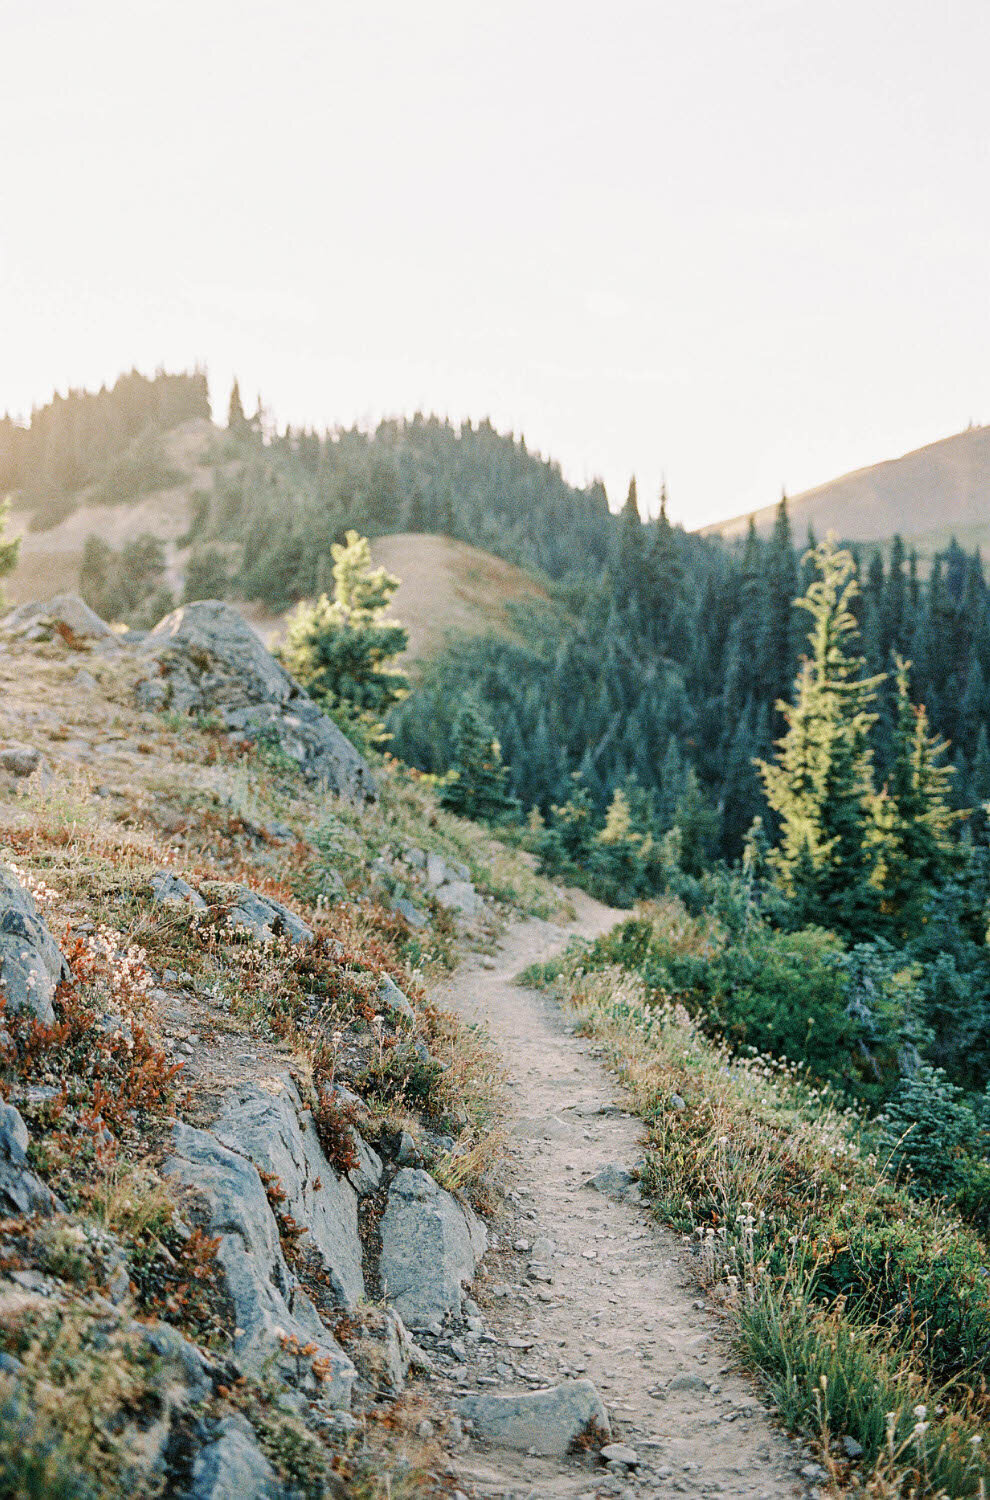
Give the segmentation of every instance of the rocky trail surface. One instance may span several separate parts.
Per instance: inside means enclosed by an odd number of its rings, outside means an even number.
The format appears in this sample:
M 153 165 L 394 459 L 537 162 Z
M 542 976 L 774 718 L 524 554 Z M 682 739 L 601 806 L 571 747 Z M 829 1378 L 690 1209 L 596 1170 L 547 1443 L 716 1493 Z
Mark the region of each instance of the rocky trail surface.
M 641 1150 L 641 1124 L 616 1101 L 616 1086 L 551 998 L 518 985 L 519 972 L 559 951 L 572 931 L 592 939 L 621 916 L 577 892 L 578 921 L 570 930 L 533 919 L 511 928 L 493 958 L 477 958 L 458 972 L 436 997 L 470 1021 L 485 1023 L 503 1054 L 512 1097 L 510 1218 L 498 1224 L 474 1293 L 495 1340 L 470 1355 L 450 1384 L 469 1412 L 474 1398 L 497 1391 L 532 1391 L 571 1380 L 591 1380 L 606 1402 L 614 1441 L 633 1449 L 604 1467 L 597 1456 L 543 1457 L 473 1441 L 457 1462 L 457 1483 L 471 1496 L 558 1497 L 704 1495 L 775 1497 L 807 1492 L 807 1461 L 770 1423 L 767 1406 L 751 1381 L 733 1365 L 723 1327 L 697 1298 L 680 1239 L 656 1224 L 633 1192 L 605 1193 L 586 1184 L 610 1164 L 633 1164 Z

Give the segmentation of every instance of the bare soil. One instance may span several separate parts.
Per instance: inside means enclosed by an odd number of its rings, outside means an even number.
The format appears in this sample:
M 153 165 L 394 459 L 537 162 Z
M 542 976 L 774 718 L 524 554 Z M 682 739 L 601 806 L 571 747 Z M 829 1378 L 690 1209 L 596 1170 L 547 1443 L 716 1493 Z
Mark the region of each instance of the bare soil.
M 593 1379 L 610 1411 L 614 1437 L 635 1447 L 641 1464 L 625 1474 L 610 1473 L 595 1454 L 556 1461 L 491 1449 L 472 1441 L 456 1462 L 457 1483 L 473 1496 L 561 1497 L 694 1495 L 774 1497 L 804 1493 L 800 1451 L 771 1424 L 767 1405 L 753 1382 L 733 1361 L 725 1325 L 703 1302 L 691 1276 L 689 1247 L 636 1203 L 616 1200 L 586 1186 L 587 1180 L 610 1161 L 632 1166 L 641 1152 L 641 1123 L 626 1110 L 590 1042 L 576 1035 L 554 1000 L 516 984 L 515 975 L 559 950 L 572 932 L 594 938 L 623 915 L 573 891 L 578 920 L 569 930 L 535 919 L 513 926 L 492 958 L 473 959 L 438 992 L 437 998 L 470 1021 L 485 1023 L 503 1055 L 512 1093 L 510 1212 L 497 1224 L 475 1296 L 497 1343 L 483 1344 L 451 1382 L 452 1391 L 532 1389 L 573 1377 Z M 555 1242 L 550 1285 L 529 1273 L 530 1247 L 540 1236 Z

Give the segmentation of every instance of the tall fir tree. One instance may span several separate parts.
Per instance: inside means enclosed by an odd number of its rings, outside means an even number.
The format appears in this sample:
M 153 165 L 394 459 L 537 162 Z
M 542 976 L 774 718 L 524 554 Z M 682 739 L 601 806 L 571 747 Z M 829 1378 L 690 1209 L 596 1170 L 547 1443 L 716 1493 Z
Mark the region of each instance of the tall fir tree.
M 286 666 L 311 694 L 352 736 L 372 745 L 382 745 L 388 737 L 383 722 L 388 711 L 408 694 L 408 679 L 393 663 L 408 645 L 408 634 L 401 624 L 383 619 L 400 581 L 381 567 L 374 569 L 367 539 L 349 530 L 343 544 L 333 544 L 334 600 L 323 594 L 314 603 L 301 602 L 289 618 L 286 636 L 277 653 Z
M 954 767 L 943 763 L 949 745 L 931 733 L 925 708 L 911 701 L 908 662 L 899 656 L 896 660 L 896 706 L 892 762 L 888 780 L 875 799 L 871 841 L 876 857 L 871 879 L 880 899 L 880 915 L 900 940 L 919 932 L 927 899 L 934 887 L 946 879 L 956 852 L 950 832 L 959 815 L 950 808 L 949 797 Z
M 500 744 L 475 703 L 468 701 L 462 705 L 455 724 L 453 765 L 440 790 L 440 799 L 443 806 L 464 817 L 492 822 L 518 816 L 518 804 L 507 790 L 508 769 L 503 762 Z
M 247 430 L 247 421 L 239 388 L 239 383 L 235 376 L 232 386 L 229 400 L 227 426 L 231 433 L 238 435 Z
M 858 591 L 853 557 L 829 539 L 816 548 L 813 563 L 815 574 L 799 604 L 811 617 L 810 656 L 803 661 L 795 686 L 793 703 L 779 705 L 787 727 L 774 762 L 759 762 L 767 800 L 780 825 L 780 840 L 770 859 L 801 920 L 822 923 L 857 935 L 869 932 L 876 906 L 870 839 L 873 793 L 870 732 L 876 717 L 872 710 L 880 677 L 864 678 L 862 659 L 851 650 L 859 635 L 852 607 Z
M 792 678 L 796 643 L 795 638 L 794 601 L 798 591 L 798 573 L 787 503 L 786 493 L 782 493 L 775 515 L 773 531 L 766 552 L 765 575 L 765 603 L 758 652 L 769 697 L 772 702 L 784 695 Z

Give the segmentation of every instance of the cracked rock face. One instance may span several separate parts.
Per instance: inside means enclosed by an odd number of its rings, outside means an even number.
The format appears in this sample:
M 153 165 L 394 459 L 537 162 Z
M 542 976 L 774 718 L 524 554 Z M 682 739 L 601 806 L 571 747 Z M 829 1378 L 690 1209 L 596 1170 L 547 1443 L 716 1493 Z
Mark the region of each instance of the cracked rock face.
M 426 1171 L 404 1168 L 397 1173 L 390 1191 L 387 1209 L 380 1226 L 381 1240 L 380 1274 L 386 1298 L 409 1328 L 438 1330 L 445 1316 L 460 1312 L 464 1284 L 470 1281 L 486 1246 L 486 1230 L 471 1209 L 440 1187 Z
M 321 712 L 297 681 L 275 659 L 233 606 L 217 601 L 202 601 L 183 606 L 166 616 L 148 635 L 142 648 L 151 657 L 152 673 L 137 686 L 138 701 L 147 707 L 171 707 L 181 712 L 219 713 L 228 728 L 250 738 L 272 736 L 310 779 L 356 801 L 375 800 L 376 790 L 369 766 L 339 728 Z
M 38 911 L 31 893 L 23 888 L 12 872 L 0 865 L 0 985 L 12 1012 L 30 1008 L 40 1022 L 50 1025 L 54 1019 L 53 997 L 59 983 L 70 975 L 67 962 Z
M 285 1210 L 309 1231 L 305 1246 L 315 1248 L 324 1262 L 335 1296 L 344 1308 L 353 1309 L 365 1294 L 357 1213 L 358 1195 L 348 1178 L 337 1174 L 323 1153 L 310 1112 L 304 1109 L 292 1079 L 285 1077 L 273 1081 L 271 1092 L 253 1085 L 231 1095 L 213 1129 L 220 1143 L 248 1158 L 259 1170 L 277 1177 L 286 1196 Z
M 174 1154 L 163 1163 L 163 1175 L 177 1179 L 197 1195 L 207 1231 L 220 1237 L 218 1256 L 236 1322 L 233 1353 L 245 1367 L 259 1373 L 273 1364 L 285 1380 L 313 1389 L 332 1407 L 348 1407 L 355 1369 L 323 1324 L 284 1260 L 276 1224 L 258 1170 L 247 1157 L 222 1145 L 213 1135 L 178 1122 L 173 1131 Z M 320 1384 L 308 1359 L 297 1360 L 285 1352 L 284 1340 L 293 1338 L 301 1345 L 316 1344 L 316 1357 L 325 1362 L 327 1374 Z
M 565 1456 L 574 1440 L 592 1428 L 599 1439 L 607 1441 L 611 1434 L 606 1409 L 599 1393 L 591 1380 L 566 1381 L 542 1391 L 497 1393 L 465 1397 L 457 1404 L 460 1415 L 471 1420 L 476 1434 L 494 1444 L 546 1456 Z

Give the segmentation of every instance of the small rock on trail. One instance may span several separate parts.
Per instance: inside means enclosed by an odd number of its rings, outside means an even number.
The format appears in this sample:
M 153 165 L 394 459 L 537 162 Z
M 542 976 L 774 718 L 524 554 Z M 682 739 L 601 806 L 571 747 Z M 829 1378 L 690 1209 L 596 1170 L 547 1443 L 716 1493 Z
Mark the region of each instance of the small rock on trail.
M 590 1380 L 574 1380 L 540 1391 L 485 1394 L 461 1399 L 459 1413 L 470 1419 L 476 1434 L 497 1445 L 520 1450 L 540 1456 L 564 1456 L 585 1433 L 606 1441 L 611 1434 L 602 1398 Z

